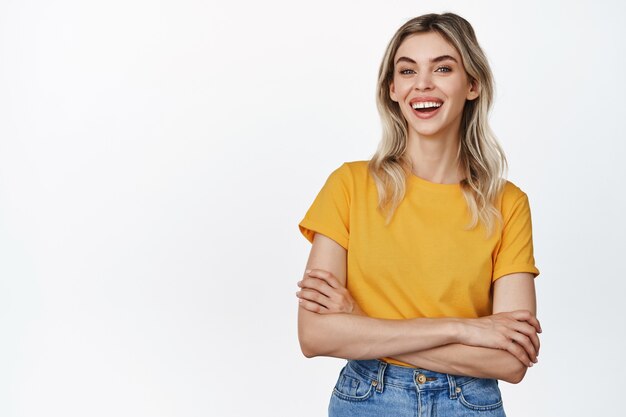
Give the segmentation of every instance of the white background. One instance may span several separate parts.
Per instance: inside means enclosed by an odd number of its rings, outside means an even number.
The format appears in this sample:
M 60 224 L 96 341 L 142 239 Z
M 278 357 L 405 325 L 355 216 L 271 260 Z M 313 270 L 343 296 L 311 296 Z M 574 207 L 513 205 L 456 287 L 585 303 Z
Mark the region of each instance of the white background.
M 0 1 L 0 415 L 4 417 L 41 416 L 323 416 L 343 359 L 303 357 L 297 339 L 296 281 L 302 277 L 310 246 L 296 227 L 331 171 L 345 161 L 369 159 L 379 141 L 380 126 L 374 98 L 377 71 L 384 49 L 395 30 L 409 18 L 428 12 L 454 11 L 470 20 L 491 62 L 498 90 L 491 123 L 510 160 L 509 178 L 529 195 L 533 216 L 539 316 L 544 330 L 539 362 L 519 385 L 500 383 L 508 417 L 618 416 L 623 396 L 624 305 L 625 165 L 625 52 L 624 7 L 620 1 L 438 1 L 318 1 L 307 4 L 286 1 L 230 2 L 119 0 L 97 1 Z

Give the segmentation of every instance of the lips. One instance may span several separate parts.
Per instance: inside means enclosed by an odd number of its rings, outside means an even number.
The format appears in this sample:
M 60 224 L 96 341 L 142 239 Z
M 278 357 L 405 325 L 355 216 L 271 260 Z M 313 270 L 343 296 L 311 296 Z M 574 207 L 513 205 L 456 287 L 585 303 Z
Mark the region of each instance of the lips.
M 413 112 L 418 118 L 423 119 L 428 119 L 434 117 L 439 111 L 444 104 L 443 100 L 436 97 L 416 97 L 411 99 L 409 103 Z
M 422 97 L 416 97 L 410 100 L 409 103 L 412 107 L 414 103 L 432 102 L 439 103 L 443 104 L 443 100 L 439 98 L 432 96 L 426 96 Z

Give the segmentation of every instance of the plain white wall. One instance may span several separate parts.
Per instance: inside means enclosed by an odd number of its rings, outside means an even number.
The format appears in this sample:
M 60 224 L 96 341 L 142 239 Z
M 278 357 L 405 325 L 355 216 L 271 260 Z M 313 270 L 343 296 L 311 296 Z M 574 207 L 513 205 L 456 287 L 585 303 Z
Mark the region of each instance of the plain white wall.
M 498 90 L 491 122 L 510 162 L 509 178 L 529 194 L 533 214 L 539 316 L 544 330 L 539 362 L 519 385 L 501 384 L 508 417 L 617 416 L 624 372 L 623 250 L 626 229 L 624 115 L 626 91 L 623 3 L 618 1 L 432 2 L 403 1 L 229 2 L 120 0 L 98 1 L 0 1 L 0 415 L 5 417 L 58 416 L 323 416 L 343 359 L 303 357 L 298 346 L 296 281 L 301 278 L 310 247 L 296 227 L 330 172 L 345 161 L 370 158 L 378 142 L 380 127 L 374 99 L 376 74 L 385 46 L 396 29 L 409 18 L 428 12 L 456 11 L 472 23 L 492 65 Z

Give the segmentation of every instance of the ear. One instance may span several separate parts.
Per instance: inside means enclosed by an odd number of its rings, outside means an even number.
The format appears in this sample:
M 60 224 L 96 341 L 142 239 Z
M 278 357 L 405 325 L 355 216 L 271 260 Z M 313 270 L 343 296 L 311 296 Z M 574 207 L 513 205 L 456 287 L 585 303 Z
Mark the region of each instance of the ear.
M 476 99 L 479 95 L 480 87 L 479 82 L 476 80 L 472 79 L 471 81 L 470 79 L 470 87 L 466 96 L 467 101 L 468 100 L 472 100 Z
M 391 81 L 389 87 L 389 95 L 392 101 L 397 102 L 399 101 L 395 92 L 395 87 L 393 81 Z

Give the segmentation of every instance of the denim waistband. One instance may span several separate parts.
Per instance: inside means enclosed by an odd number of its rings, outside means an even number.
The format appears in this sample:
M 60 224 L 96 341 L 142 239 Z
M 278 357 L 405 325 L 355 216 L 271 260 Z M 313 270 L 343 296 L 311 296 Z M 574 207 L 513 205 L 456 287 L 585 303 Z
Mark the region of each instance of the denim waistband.
M 478 378 L 475 377 L 464 376 L 447 374 L 419 368 L 406 367 L 385 362 L 378 359 L 373 359 L 369 360 L 348 360 L 348 365 L 356 372 L 362 376 L 376 382 L 376 389 L 381 392 L 384 385 L 388 384 L 408 389 L 431 390 L 440 390 L 445 389 L 450 391 L 451 397 L 456 397 L 456 388 Z

